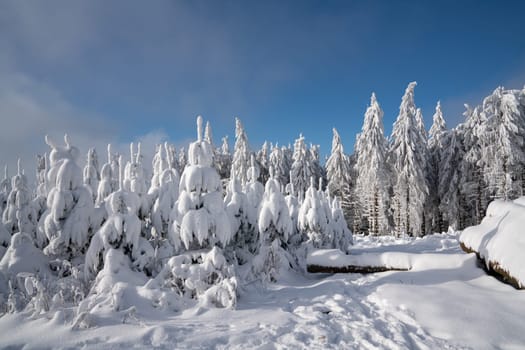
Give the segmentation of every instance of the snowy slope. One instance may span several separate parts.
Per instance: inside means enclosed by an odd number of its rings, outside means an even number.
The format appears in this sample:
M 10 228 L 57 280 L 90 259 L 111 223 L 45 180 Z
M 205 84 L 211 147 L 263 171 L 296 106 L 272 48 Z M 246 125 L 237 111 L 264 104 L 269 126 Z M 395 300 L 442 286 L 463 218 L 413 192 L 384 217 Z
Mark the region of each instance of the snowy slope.
M 477 267 L 475 255 L 461 252 L 454 234 L 442 234 L 414 240 L 405 239 L 357 237 L 351 254 L 380 254 L 386 251 L 401 255 L 409 254 L 412 270 L 365 275 L 353 274 L 312 274 L 305 276 L 290 274 L 265 289 L 255 283 L 243 287 L 236 310 L 208 308 L 196 305 L 181 312 L 144 312 L 140 308 L 134 312 L 117 312 L 104 318 L 104 322 L 88 329 L 73 329 L 70 322 L 73 317 L 70 310 L 30 317 L 22 313 L 4 316 L 0 320 L 0 347 L 21 346 L 28 348 L 60 348 L 77 347 L 101 349 L 158 347 L 168 349 L 244 349 L 249 348 L 262 349 L 303 348 L 315 349 L 368 348 L 404 349 L 467 348 L 481 349 L 500 348 L 518 348 L 525 343 L 525 326 L 522 321 L 525 310 L 525 294 L 490 277 Z

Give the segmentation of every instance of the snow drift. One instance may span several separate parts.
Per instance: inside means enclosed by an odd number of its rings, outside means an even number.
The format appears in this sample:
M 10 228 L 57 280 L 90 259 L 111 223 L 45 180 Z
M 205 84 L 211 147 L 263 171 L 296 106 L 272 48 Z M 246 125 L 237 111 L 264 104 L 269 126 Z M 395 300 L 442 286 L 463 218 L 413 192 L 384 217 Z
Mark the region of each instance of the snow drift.
M 508 201 L 496 200 L 490 203 L 485 217 L 479 225 L 466 228 L 461 235 L 459 239 L 463 249 L 468 252 L 475 252 L 480 258 L 484 260 L 487 268 L 501 275 L 505 281 L 520 289 L 525 288 L 525 256 L 522 254 L 525 249 L 525 236 L 523 229 L 525 222 L 525 196 L 512 201 Z

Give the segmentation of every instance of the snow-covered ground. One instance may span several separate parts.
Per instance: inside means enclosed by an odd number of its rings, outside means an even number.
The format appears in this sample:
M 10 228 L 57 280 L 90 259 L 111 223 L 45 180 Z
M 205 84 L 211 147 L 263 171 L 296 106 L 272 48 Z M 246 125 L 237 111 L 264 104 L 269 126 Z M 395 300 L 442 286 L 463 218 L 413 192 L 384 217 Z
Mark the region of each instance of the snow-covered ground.
M 6 315 L 0 319 L 0 348 L 122 348 L 209 349 L 282 349 L 293 348 L 324 349 L 329 348 L 444 349 L 466 348 L 481 349 L 504 348 L 522 348 L 525 343 L 525 292 L 516 290 L 487 275 L 477 265 L 475 255 L 463 253 L 459 247 L 456 234 L 441 234 L 418 239 L 373 238 L 357 236 L 351 254 L 364 254 L 388 252 L 408 253 L 412 270 L 386 272 L 367 275 L 351 274 L 309 274 L 304 276 L 291 273 L 265 288 L 256 283 L 242 287 L 236 310 L 208 308 L 197 305 L 180 313 L 164 311 L 159 313 L 144 312 L 139 308 L 115 312 L 95 327 L 82 329 L 72 327 L 67 310 L 31 318 L 23 313 Z

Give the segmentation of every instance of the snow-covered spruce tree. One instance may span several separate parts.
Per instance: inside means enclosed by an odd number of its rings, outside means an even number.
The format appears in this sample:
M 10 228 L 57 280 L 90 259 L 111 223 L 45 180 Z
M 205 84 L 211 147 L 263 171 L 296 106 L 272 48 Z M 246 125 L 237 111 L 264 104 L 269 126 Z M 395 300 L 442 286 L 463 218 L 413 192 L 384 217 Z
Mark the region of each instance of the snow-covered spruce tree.
M 310 178 L 315 175 L 313 170 L 312 163 L 311 154 L 307 148 L 304 137 L 301 133 L 299 137 L 294 144 L 293 158 L 293 162 L 291 167 L 293 187 L 296 193 L 295 194 L 301 199 L 304 195 L 308 187 L 310 182 Z
M 426 139 L 422 133 L 421 123 L 422 119 L 416 118 L 417 112 L 414 102 L 414 89 L 417 82 L 411 82 L 408 86 L 402 99 L 399 116 L 394 124 L 391 138 L 390 151 L 390 156 L 393 174 L 393 198 L 392 202 L 395 230 L 397 234 L 407 234 L 415 236 L 422 235 L 424 205 L 428 191 L 425 172 L 426 158 Z
M 84 167 L 83 176 L 83 180 L 84 184 L 88 186 L 92 192 L 93 200 L 95 201 L 97 197 L 98 190 L 98 186 L 100 181 L 100 177 L 98 161 L 98 157 L 96 152 L 94 148 L 88 150 L 86 166 Z
M 260 247 L 258 255 L 254 258 L 251 271 L 254 277 L 261 278 L 263 282 L 275 282 L 280 275 L 291 267 L 291 262 L 293 259 L 290 255 L 284 248 L 289 236 L 292 231 L 292 224 L 287 205 L 281 190 L 281 185 L 274 175 L 273 168 L 270 166 L 270 177 L 265 186 L 265 190 L 259 213 L 258 225 L 260 236 Z
M 256 165 L 254 154 L 251 158 L 251 165 L 248 171 L 248 183 L 245 191 L 248 202 L 251 209 L 250 210 L 255 216 L 253 229 L 245 233 L 245 243 L 248 249 L 251 253 L 255 253 L 259 247 L 258 217 L 259 210 L 263 199 L 265 189 L 261 182 L 258 181 L 259 177 L 259 169 Z
M 180 195 L 171 214 L 172 222 L 169 235 L 177 253 L 185 249 L 190 251 L 173 257 L 168 261 L 156 279 L 161 284 L 169 287 L 182 296 L 198 299 L 206 306 L 234 308 L 236 303 L 236 296 L 237 280 L 233 266 L 227 262 L 221 250 L 217 245 L 224 247 L 229 243 L 232 237 L 232 232 L 222 197 L 220 178 L 216 170 L 212 167 L 213 161 L 213 153 L 212 146 L 202 136 L 203 119 L 199 116 L 197 120 L 197 141 L 190 144 L 188 155 L 189 163 L 182 174 L 180 184 Z
M 441 210 L 439 190 L 438 190 L 440 181 L 439 174 L 440 174 L 441 160 L 444 155 L 444 141 L 446 133 L 446 126 L 441 109 L 441 105 L 438 100 L 433 117 L 433 124 L 429 131 L 428 148 L 429 153 L 428 164 L 428 172 L 429 196 L 427 200 L 428 208 L 428 221 L 432 232 L 443 232 L 446 228 L 443 224 L 443 215 Z M 460 166 L 460 164 L 456 164 L 455 166 Z
M 48 174 L 49 193 L 47 200 L 48 211 L 41 219 L 43 225 L 39 225 L 49 243 L 43 251 L 48 255 L 69 260 L 85 251 L 91 237 L 93 228 L 92 218 L 94 211 L 94 206 L 91 191 L 82 181 L 82 171 L 77 164 L 79 156 L 79 150 L 70 143 L 69 137 L 64 135 L 65 147 L 56 145 L 50 138 L 46 137 L 46 142 L 52 149 L 50 156 L 50 168 Z M 37 245 L 43 243 L 38 241 Z
M 123 187 L 126 191 L 134 192 L 139 197 L 140 203 L 137 214 L 142 223 L 142 235 L 150 239 L 149 225 L 148 221 L 153 201 L 147 193 L 148 189 L 146 182 L 146 176 L 142 161 L 143 157 L 141 151 L 141 144 L 138 143 L 136 153 L 133 151 L 133 142 L 130 146 L 130 160 L 126 165 L 124 174 Z
M 467 213 L 461 222 L 466 226 L 476 225 L 480 223 L 485 214 L 485 210 L 488 204 L 488 193 L 483 174 L 482 154 L 486 145 L 484 141 L 486 122 L 485 114 L 480 112 L 480 108 L 471 109 L 468 105 L 465 105 L 466 109 L 464 113 L 466 119 L 462 127 L 457 130 L 462 133 L 463 147 L 465 151 L 465 155 L 461 164 L 461 170 L 463 175 L 460 188 L 465 202 L 464 212 Z
M 329 207 L 327 202 L 323 200 L 323 194 L 321 190 L 318 191 L 315 186 L 313 176 L 310 180 L 310 185 L 307 190 L 299 211 L 298 220 L 299 229 L 305 233 L 308 238 L 308 240 L 314 248 L 333 248 L 334 237 L 330 226 L 331 216 L 331 210 Z
M 11 180 L 8 175 L 8 168 L 9 167 L 5 166 L 4 171 L 4 177 L 2 181 L 0 183 L 0 213 L 4 214 L 3 213 L 7 205 L 7 199 L 11 190 Z
M 465 216 L 466 207 L 462 193 L 462 183 L 465 177 L 463 173 L 464 168 L 460 165 L 464 158 L 465 152 L 462 141 L 463 132 L 462 131 L 462 125 L 442 134 L 440 141 L 442 149 L 438 164 L 437 185 L 437 196 L 439 199 L 439 211 L 442 221 L 442 228 L 451 227 L 455 230 L 463 229 L 464 225 L 463 220 Z
M 230 174 L 232 165 L 232 156 L 229 149 L 228 137 L 226 136 L 222 138 L 222 144 L 219 152 L 215 153 L 217 158 L 215 162 L 221 181 L 226 182 L 230 178 Z
M 353 242 L 352 232 L 349 230 L 348 225 L 344 217 L 342 208 L 340 203 L 338 197 L 335 197 L 331 204 L 332 216 L 332 220 L 331 225 L 333 233 L 333 247 L 341 250 L 348 254 L 350 246 Z
M 0 183 L 0 213 L 3 217 L 3 213 L 7 205 L 7 201 L 9 194 L 11 191 L 11 185 L 10 180 L 8 177 L 8 169 L 5 165 L 4 174 L 4 179 Z M 3 219 L 4 218 L 0 217 L 0 260 L 5 252 L 5 251 L 9 244 L 11 239 L 11 234 L 6 228 L 3 223 Z
M 428 143 L 428 136 L 424 124 L 422 112 L 420 108 L 417 108 L 416 113 L 416 122 L 419 131 L 418 135 L 420 139 L 417 144 L 424 146 L 417 149 L 417 150 L 422 159 L 423 168 L 423 172 L 425 177 L 425 182 L 427 186 L 427 192 L 425 197 L 424 202 L 423 212 L 421 220 L 421 235 L 425 235 L 431 233 L 431 225 L 429 225 L 430 207 L 428 201 L 428 173 L 429 171 L 428 166 L 429 162 Z
M 269 179 L 270 153 L 270 147 L 267 141 L 265 141 L 262 146 L 260 150 L 257 153 L 256 159 L 259 165 L 260 171 L 260 179 L 262 183 L 267 183 L 265 182 Z
M 339 134 L 335 128 L 333 128 L 333 136 L 331 153 L 326 163 L 327 185 L 330 195 L 342 197 L 350 172 L 348 158 L 344 153 L 344 149 Z
M 254 208 L 249 201 L 247 195 L 243 193 L 240 183 L 235 177 L 235 173 L 232 173 L 224 201 L 226 205 L 226 211 L 228 215 L 233 234 L 230 246 L 233 250 L 232 252 L 240 265 L 244 264 L 249 261 L 251 254 L 250 247 L 253 243 L 253 237 L 255 237 L 257 208 Z
M 20 158 L 18 161 L 18 174 L 12 177 L 11 190 L 7 198 L 6 207 L 3 214 L 3 223 L 8 232 L 12 235 L 17 232 L 23 232 L 28 234 L 35 240 L 35 244 L 38 244 L 36 232 L 37 220 L 37 215 L 32 202 L 32 195 L 28 185 L 27 178 L 21 169 L 20 162 Z
M 322 182 L 319 182 L 319 184 L 325 184 L 327 183 L 326 178 L 326 174 L 325 170 L 320 164 L 320 147 L 321 146 L 317 145 L 310 144 L 309 150 L 310 156 L 310 164 L 312 171 L 312 176 L 316 179 L 322 179 Z M 321 188 L 318 189 L 321 190 Z
M 151 272 L 154 251 L 149 242 L 145 239 L 141 237 L 141 222 L 137 215 L 141 202 L 137 194 L 123 189 L 123 172 L 120 166 L 119 175 L 119 189 L 108 196 L 105 202 L 106 210 L 108 214 L 108 218 L 102 226 L 95 234 L 91 240 L 85 258 L 84 272 L 86 280 L 92 280 L 105 265 L 108 254 L 111 250 L 119 250 L 124 255 L 128 257 L 135 270 L 144 271 L 147 273 Z M 121 156 L 118 164 L 122 164 Z
M 114 172 L 118 170 L 119 165 L 117 159 L 116 161 L 115 156 L 111 151 L 111 146 L 112 145 L 108 144 L 107 151 L 108 162 L 103 165 L 100 172 L 100 181 L 98 185 L 96 203 L 98 206 L 102 205 L 107 197 L 112 193 L 118 189 L 118 179 L 115 183 L 115 176 Z M 118 173 L 116 176 L 118 177 Z
M 36 221 L 39 222 L 42 216 L 47 209 L 47 171 L 48 165 L 47 154 L 42 155 L 37 155 L 36 178 L 36 195 L 33 201 L 33 206 L 36 213 Z
M 169 152 L 169 146 L 165 143 L 163 147 L 161 144 L 157 151 L 159 157 L 155 172 L 157 172 L 156 180 L 151 182 L 152 184 L 148 194 L 154 201 L 151 213 L 151 221 L 153 228 L 152 234 L 156 239 L 167 238 L 168 236 L 170 220 L 170 215 L 179 196 L 179 186 L 180 178 L 178 172 L 174 167 L 170 166 L 173 154 Z M 165 153 L 161 150 L 165 149 Z
M 383 112 L 378 103 L 375 94 L 372 93 L 370 105 L 366 111 L 362 131 L 357 137 L 354 153 L 356 157 L 355 171 L 357 175 L 355 193 L 359 213 L 365 218 L 366 222 L 364 226 L 370 234 L 376 235 L 381 234 L 389 234 L 391 230 L 388 211 L 390 206 L 389 199 L 390 175 L 387 162 L 387 141 L 384 135 L 383 118 Z
M 285 190 L 286 194 L 285 199 L 292 222 L 292 232 L 290 236 L 288 241 L 288 245 L 293 248 L 297 248 L 306 240 L 306 236 L 299 229 L 298 221 L 299 215 L 300 205 L 298 200 L 294 193 L 293 186 L 291 179 L 291 171 L 290 173 L 290 182 L 286 185 Z
M 178 157 L 178 169 L 180 175 L 184 170 L 188 162 L 186 149 L 183 147 L 179 150 Z
M 487 117 L 487 126 L 488 146 L 482 154 L 482 160 L 485 165 L 485 179 L 488 185 L 491 197 L 505 199 L 513 199 L 522 194 L 522 176 L 525 165 L 525 143 L 523 135 L 525 135 L 525 117 L 520 114 L 520 104 L 517 92 L 504 90 L 501 86 L 483 101 L 483 110 Z
M 230 240 L 232 236 L 229 220 L 224 206 L 220 179 L 216 170 L 212 167 L 213 161 L 213 151 L 210 144 L 202 138 L 202 117 L 198 116 L 197 121 L 198 140 L 190 144 L 188 155 L 189 163 L 182 174 L 180 182 L 180 195 L 170 216 L 171 226 L 169 236 L 175 248 L 179 253 L 183 248 L 189 250 L 212 247 L 216 245 L 225 246 Z
M 235 172 L 235 177 L 239 180 L 243 188 L 248 181 L 247 175 L 250 165 L 251 153 L 249 148 L 248 139 L 240 120 L 236 117 L 235 143 L 232 163 L 232 167 L 231 171 Z
M 291 163 L 289 158 L 287 157 L 287 153 L 288 149 L 284 147 L 280 147 L 277 145 L 271 147 L 271 152 L 269 158 L 269 167 L 272 167 L 274 170 L 274 176 L 281 184 L 285 185 L 289 183 L 290 179 L 289 175 L 291 167 Z

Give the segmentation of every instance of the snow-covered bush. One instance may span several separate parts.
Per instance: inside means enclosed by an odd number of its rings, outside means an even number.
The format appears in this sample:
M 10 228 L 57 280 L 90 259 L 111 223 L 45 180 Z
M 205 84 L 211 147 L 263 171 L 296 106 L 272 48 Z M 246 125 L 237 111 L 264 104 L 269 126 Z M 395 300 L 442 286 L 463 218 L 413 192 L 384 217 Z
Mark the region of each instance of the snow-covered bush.
M 201 305 L 223 308 L 233 308 L 236 306 L 237 296 L 236 292 L 238 283 L 233 266 L 228 264 L 220 248 L 214 247 L 209 251 L 200 251 L 188 252 L 171 258 L 156 278 L 160 284 L 173 290 L 179 295 L 186 298 L 198 299 Z
M 48 185 L 49 191 L 47 201 L 48 210 L 41 219 L 39 230 L 44 233 L 49 243 L 45 249 L 46 254 L 68 259 L 83 252 L 89 242 L 93 227 L 91 219 L 94 209 L 91 191 L 83 182 L 81 169 L 77 164 L 79 153 L 78 149 L 70 144 L 70 139 L 65 135 L 65 147 L 56 145 L 52 140 L 46 137 L 46 142 L 52 149 L 50 156 L 50 168 L 48 174 Z
M 169 236 L 176 250 L 180 252 L 183 247 L 187 250 L 211 247 L 217 244 L 224 246 L 230 241 L 232 234 L 230 225 L 223 201 L 220 178 L 216 170 L 212 168 L 213 160 L 213 151 L 211 145 L 206 141 L 202 139 L 202 117 L 197 117 L 198 135 L 197 141 L 190 144 L 188 155 L 189 161 L 181 177 L 180 184 L 180 195 L 171 214 L 172 225 Z

